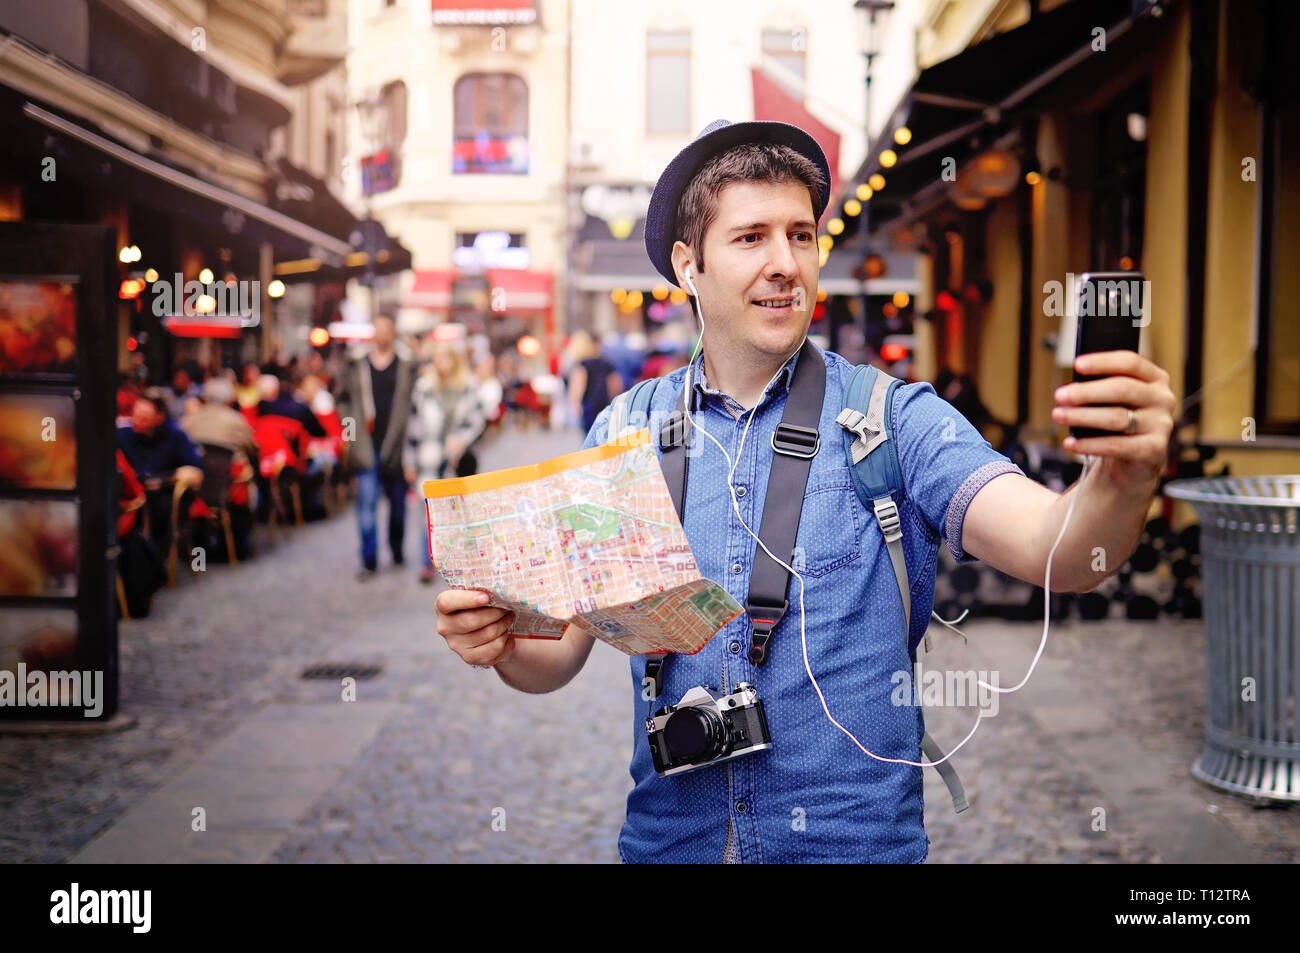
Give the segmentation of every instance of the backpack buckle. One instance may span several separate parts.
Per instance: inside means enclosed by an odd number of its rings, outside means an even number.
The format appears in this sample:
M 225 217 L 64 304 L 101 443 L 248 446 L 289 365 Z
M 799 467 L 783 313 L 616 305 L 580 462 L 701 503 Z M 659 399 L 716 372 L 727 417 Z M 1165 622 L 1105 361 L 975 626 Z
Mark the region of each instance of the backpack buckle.
M 851 447 L 851 462 L 855 465 L 868 454 L 868 445 L 877 436 L 877 432 L 871 429 L 865 415 L 850 408 L 844 408 L 837 417 L 836 422 L 845 430 L 855 435 L 857 439 L 853 443 Z
M 815 429 L 787 423 L 782 421 L 772 435 L 771 442 L 774 451 L 781 454 L 802 459 L 811 459 L 818 452 L 820 441 L 819 431 Z
M 682 410 L 676 410 L 666 418 L 660 430 L 659 439 L 660 449 L 666 449 L 679 447 L 684 445 L 686 441 L 687 416 Z
M 901 521 L 898 511 L 897 505 L 889 495 L 873 501 L 873 507 L 883 535 L 887 543 L 891 543 L 901 538 Z
M 666 659 L 666 655 L 651 655 L 647 657 L 646 668 L 646 678 L 652 683 L 653 689 L 652 699 L 656 699 L 662 694 L 664 677 L 663 671 Z
M 757 666 L 765 664 L 773 631 L 782 619 L 788 608 L 788 599 L 779 604 L 767 605 L 750 600 L 746 604 L 746 612 L 752 623 L 751 647 L 749 657 L 751 663 Z

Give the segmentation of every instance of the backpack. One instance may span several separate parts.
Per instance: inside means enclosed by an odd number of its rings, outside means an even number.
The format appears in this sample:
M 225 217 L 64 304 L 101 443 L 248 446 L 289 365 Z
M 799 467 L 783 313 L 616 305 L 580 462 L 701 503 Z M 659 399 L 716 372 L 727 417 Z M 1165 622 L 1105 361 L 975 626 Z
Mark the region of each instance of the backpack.
M 907 643 L 909 658 L 915 659 L 916 646 L 910 641 L 911 594 L 903 547 L 898 503 L 906 494 L 896 444 L 891 435 L 892 403 L 901 381 L 868 364 L 855 366 L 844 392 L 845 405 L 835 420 L 844 431 L 844 446 L 855 491 L 866 509 L 875 515 L 885 541 L 902 600 L 905 615 L 904 638 Z M 654 391 L 662 378 L 652 378 L 638 382 L 611 403 L 606 440 L 613 440 L 626 429 L 647 426 Z M 957 814 L 969 809 L 963 786 L 950 760 L 936 766 L 948 789 Z M 944 753 L 926 730 L 921 740 L 921 752 L 933 763 L 943 759 Z M 932 648 L 928 628 L 923 638 L 927 652 Z M 875 452 L 883 447 L 888 448 L 882 453 Z

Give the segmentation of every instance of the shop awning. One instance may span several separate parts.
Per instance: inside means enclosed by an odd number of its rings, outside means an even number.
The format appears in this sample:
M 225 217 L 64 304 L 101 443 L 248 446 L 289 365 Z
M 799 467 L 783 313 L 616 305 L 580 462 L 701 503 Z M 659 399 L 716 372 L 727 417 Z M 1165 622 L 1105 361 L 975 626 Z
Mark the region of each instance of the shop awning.
M 262 227 L 254 229 L 263 233 L 276 245 L 276 238 L 294 248 L 317 253 L 319 257 L 338 260 L 352 252 L 351 246 L 335 237 L 243 195 L 214 184 L 145 156 L 102 135 L 27 101 L 22 112 L 29 118 L 67 137 L 99 151 L 127 167 L 165 186 L 173 196 L 179 192 L 205 201 L 218 217 L 227 211 L 244 217 Z M 155 188 L 154 200 L 160 198 Z
M 414 274 L 414 282 L 411 288 L 402 298 L 402 307 L 421 308 L 436 310 L 449 310 L 452 302 L 452 283 L 456 272 L 445 270 L 417 270 Z
M 608 292 L 619 288 L 647 292 L 656 287 L 666 286 L 667 282 L 652 266 L 643 246 L 639 242 L 611 240 L 591 243 L 589 266 L 575 278 L 576 287 L 581 291 Z
M 943 160 L 951 157 L 958 168 L 988 142 L 988 133 L 1013 129 L 1020 115 L 1032 108 L 1033 97 L 1086 58 L 1106 55 L 1094 49 L 1095 30 L 1103 30 L 1108 47 L 1129 31 L 1135 18 L 1133 0 L 1073 0 L 1046 13 L 1039 14 L 1020 27 L 991 38 L 921 72 L 874 144 L 855 177 L 832 205 L 838 207 L 875 172 L 884 176 L 887 185 L 867 203 L 872 228 L 901 214 L 911 215 L 931 197 L 942 199 L 948 184 L 941 176 Z M 905 126 L 911 132 L 910 142 L 899 146 L 892 137 L 894 130 Z M 886 148 L 898 154 L 896 165 L 883 168 L 879 157 Z
M 751 80 L 755 120 L 784 122 L 798 126 L 810 134 L 822 148 L 827 160 L 831 176 L 829 195 L 834 196 L 839 192 L 839 153 L 840 135 L 812 115 L 803 104 L 760 68 L 751 68 Z
M 577 268 L 573 280 L 579 291 L 608 292 L 619 288 L 647 292 L 667 284 L 654 268 L 647 255 L 644 244 L 644 218 L 636 217 L 624 238 L 616 238 L 607 221 L 589 213 L 578 235 Z
M 524 311 L 546 311 L 552 307 L 553 274 L 548 271 L 497 269 L 487 269 L 484 273 L 488 283 L 492 310 L 496 315 Z
M 881 277 L 870 279 L 861 278 L 863 262 L 870 253 L 859 242 L 850 245 L 835 246 L 819 273 L 818 288 L 832 295 L 892 295 L 900 291 L 912 295 L 919 294 L 921 287 L 917 272 L 916 255 L 892 252 L 880 255 L 884 263 L 884 272 Z

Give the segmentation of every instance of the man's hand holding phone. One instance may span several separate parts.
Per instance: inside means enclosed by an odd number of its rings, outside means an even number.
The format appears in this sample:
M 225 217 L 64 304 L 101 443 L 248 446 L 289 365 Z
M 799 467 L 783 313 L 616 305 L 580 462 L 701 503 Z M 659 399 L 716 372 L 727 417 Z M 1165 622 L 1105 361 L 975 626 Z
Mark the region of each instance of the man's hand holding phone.
M 1066 437 L 1062 446 L 1068 451 L 1101 457 L 1101 469 L 1119 488 L 1138 493 L 1148 491 L 1164 470 L 1177 401 L 1169 385 L 1168 372 L 1130 349 L 1082 354 L 1074 362 L 1075 373 L 1100 378 L 1067 384 L 1055 390 L 1052 418 L 1055 423 L 1114 431 L 1114 436 Z
M 435 602 L 438 634 L 444 637 L 449 648 L 457 654 L 468 664 L 487 667 L 496 665 L 509 659 L 513 655 L 516 640 L 505 634 L 513 623 L 514 613 L 502 608 L 488 605 L 489 596 L 480 590 L 460 589 L 448 589 L 439 594 Z

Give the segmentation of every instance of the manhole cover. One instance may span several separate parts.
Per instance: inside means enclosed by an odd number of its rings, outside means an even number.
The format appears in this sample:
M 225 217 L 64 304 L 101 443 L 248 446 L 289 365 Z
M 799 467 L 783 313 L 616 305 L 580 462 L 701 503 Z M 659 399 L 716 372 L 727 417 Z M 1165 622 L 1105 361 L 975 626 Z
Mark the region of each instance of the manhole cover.
M 309 680 L 339 680 L 346 677 L 350 677 L 359 680 L 371 679 L 382 673 L 382 666 L 345 663 L 322 663 L 305 668 L 300 677 Z

